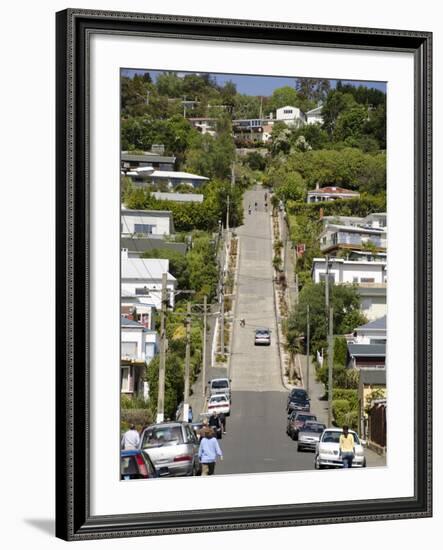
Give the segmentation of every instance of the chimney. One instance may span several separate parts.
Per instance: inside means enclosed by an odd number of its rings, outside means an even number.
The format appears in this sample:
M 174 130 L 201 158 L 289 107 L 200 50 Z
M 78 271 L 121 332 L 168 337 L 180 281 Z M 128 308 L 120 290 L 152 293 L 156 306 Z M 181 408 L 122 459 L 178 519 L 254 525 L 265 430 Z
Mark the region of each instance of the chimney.
M 320 185 L 318 181 L 316 184 L 316 188 L 314 189 L 319 190 L 320 189 Z

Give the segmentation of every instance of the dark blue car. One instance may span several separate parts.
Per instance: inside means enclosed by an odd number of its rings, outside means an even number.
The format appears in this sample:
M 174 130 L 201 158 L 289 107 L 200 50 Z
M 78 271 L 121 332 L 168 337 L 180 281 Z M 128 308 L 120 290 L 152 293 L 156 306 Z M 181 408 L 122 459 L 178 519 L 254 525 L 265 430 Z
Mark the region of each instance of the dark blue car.
M 133 450 L 121 450 L 121 458 L 120 462 L 121 468 L 121 479 L 123 480 L 144 479 L 155 478 L 159 477 L 157 470 L 146 452 L 139 449 Z

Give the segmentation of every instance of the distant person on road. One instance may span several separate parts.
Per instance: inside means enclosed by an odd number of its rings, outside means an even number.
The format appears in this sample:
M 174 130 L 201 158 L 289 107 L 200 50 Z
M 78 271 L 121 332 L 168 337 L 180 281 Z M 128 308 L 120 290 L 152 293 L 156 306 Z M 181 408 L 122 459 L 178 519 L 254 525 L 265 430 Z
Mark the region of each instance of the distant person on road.
M 242 318 L 240 320 L 240 326 L 243 327 L 245 326 L 245 320 L 246 319 Z
M 218 416 L 219 416 L 219 418 L 221 426 L 223 433 L 224 434 L 226 434 L 226 417 L 224 413 L 220 413 Z
M 198 454 L 200 462 L 202 466 L 202 476 L 210 475 L 214 475 L 215 465 L 218 456 L 223 461 L 223 455 L 221 449 L 217 440 L 209 430 L 202 439 L 200 443 Z
M 267 192 L 265 192 L 264 196 L 264 200 L 266 203 L 267 199 Z
M 191 423 L 192 423 L 193 419 L 193 413 L 192 408 L 193 407 L 189 406 L 188 413 L 188 422 Z
M 127 450 L 138 449 L 140 442 L 140 438 L 139 434 L 136 429 L 135 425 L 132 424 L 127 432 L 124 433 L 122 440 L 122 449 Z
M 343 462 L 343 468 L 351 468 L 355 453 L 355 444 L 353 435 L 349 433 L 349 428 L 345 424 L 343 427 L 343 432 L 340 436 L 339 441 L 339 449 L 341 458 Z
M 251 206 L 249 203 L 248 209 L 248 213 L 250 216 L 251 212 Z
M 255 211 L 257 211 L 258 205 L 257 201 L 256 203 L 255 201 L 254 208 L 255 206 Z
M 217 439 L 221 439 L 222 431 L 221 423 L 218 415 L 215 410 L 209 419 L 208 425 L 213 429 L 215 435 L 216 435 Z

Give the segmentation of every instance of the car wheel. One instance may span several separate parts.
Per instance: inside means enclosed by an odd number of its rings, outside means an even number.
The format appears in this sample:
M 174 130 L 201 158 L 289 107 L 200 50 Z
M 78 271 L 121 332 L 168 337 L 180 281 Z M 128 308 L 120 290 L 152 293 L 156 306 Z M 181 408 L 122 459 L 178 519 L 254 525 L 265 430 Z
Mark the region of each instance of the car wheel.
M 365 468 L 367 465 L 366 461 L 366 457 L 363 462 L 362 468 L 363 466 Z
M 297 447 L 297 452 L 301 452 L 302 450 L 302 448 L 299 444 Z
M 315 469 L 320 470 L 318 469 L 323 469 L 324 467 L 324 466 L 320 464 L 318 456 L 316 456 L 315 459 L 314 465 Z

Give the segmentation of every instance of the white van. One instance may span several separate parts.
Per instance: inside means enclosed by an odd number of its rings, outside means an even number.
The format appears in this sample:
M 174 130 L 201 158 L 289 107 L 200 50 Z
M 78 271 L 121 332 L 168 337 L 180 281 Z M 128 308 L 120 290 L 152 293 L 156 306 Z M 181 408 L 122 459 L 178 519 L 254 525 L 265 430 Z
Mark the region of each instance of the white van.
M 231 402 L 231 379 L 225 378 L 216 378 L 208 381 L 209 391 L 209 396 L 219 394 L 226 394 Z

